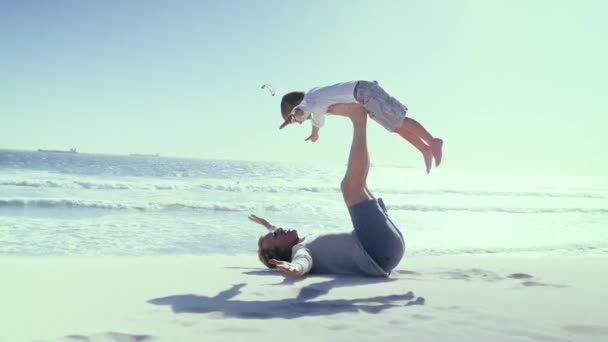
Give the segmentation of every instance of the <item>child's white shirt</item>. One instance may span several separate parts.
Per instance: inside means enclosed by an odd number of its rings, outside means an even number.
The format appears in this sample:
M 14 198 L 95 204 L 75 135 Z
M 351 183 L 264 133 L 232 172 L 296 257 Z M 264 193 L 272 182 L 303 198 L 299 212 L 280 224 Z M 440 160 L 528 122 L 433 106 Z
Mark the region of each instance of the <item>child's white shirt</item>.
M 291 114 L 294 114 L 295 110 L 300 108 L 304 113 L 303 121 L 310 118 L 314 127 L 321 127 L 324 125 L 328 107 L 334 104 L 341 103 L 355 103 L 357 102 L 354 96 L 355 85 L 360 81 L 348 81 L 350 82 L 345 82 L 323 87 L 317 87 L 312 89 L 306 93 L 301 103 L 292 110 Z

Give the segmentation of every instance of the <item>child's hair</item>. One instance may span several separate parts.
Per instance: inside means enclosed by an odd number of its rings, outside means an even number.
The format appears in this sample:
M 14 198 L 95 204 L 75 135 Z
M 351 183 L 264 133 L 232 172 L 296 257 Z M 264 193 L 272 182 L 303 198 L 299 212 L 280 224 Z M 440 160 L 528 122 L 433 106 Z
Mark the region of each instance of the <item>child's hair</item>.
M 301 91 L 294 91 L 287 94 L 283 96 L 281 103 L 281 113 L 283 118 L 285 118 L 290 114 L 294 107 L 301 103 L 304 97 L 305 93 Z

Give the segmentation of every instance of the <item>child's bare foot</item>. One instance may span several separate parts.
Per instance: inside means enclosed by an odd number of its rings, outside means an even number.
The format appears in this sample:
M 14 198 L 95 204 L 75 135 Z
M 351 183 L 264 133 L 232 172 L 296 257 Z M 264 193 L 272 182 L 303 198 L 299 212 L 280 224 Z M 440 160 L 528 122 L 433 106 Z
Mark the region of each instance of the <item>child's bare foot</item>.
M 435 160 L 435 165 L 436 167 L 440 165 L 442 158 L 442 153 L 443 141 L 442 139 L 434 138 L 432 142 L 431 148 L 432 150 L 432 154 Z M 425 156 L 425 160 L 426 162 L 426 158 Z
M 424 150 L 423 155 L 427 174 L 429 174 L 432 166 L 433 154 L 433 153 L 432 149 L 429 147 Z

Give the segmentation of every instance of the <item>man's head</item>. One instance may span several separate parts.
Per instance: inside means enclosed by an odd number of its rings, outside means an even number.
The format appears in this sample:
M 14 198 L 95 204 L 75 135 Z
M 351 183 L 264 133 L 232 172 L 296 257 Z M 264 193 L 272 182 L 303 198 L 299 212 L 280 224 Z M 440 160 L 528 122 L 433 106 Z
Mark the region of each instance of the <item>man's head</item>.
M 290 262 L 291 260 L 292 247 L 297 244 L 299 239 L 297 231 L 293 230 L 286 230 L 282 228 L 279 228 L 260 237 L 258 241 L 258 256 L 261 262 L 269 268 L 276 268 L 267 262 L 271 259 Z
M 305 93 L 300 91 L 294 91 L 296 92 L 291 92 L 284 95 L 281 102 L 281 114 L 283 119 L 286 120 L 288 115 L 291 113 L 294 107 L 300 104 L 304 97 Z

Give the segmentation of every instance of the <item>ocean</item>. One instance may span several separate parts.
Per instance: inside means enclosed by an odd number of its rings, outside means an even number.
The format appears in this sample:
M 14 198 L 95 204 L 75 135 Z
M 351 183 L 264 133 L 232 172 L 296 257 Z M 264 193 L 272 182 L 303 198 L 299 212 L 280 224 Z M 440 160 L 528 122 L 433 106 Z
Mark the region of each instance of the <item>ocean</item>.
M 343 162 L 332 165 L 171 158 L 150 156 L 46 153 L 34 151 L 0 150 L 0 256 L 108 256 L 232 254 L 255 253 L 257 239 L 265 230 L 247 219 L 250 213 L 266 218 L 273 224 L 298 230 L 301 235 L 353 230 L 338 186 L 346 168 Z M 445 164 L 426 175 L 422 168 L 393 167 L 378 165 L 369 169 L 368 186 L 375 196 L 384 199 L 390 216 L 405 236 L 407 255 L 432 255 L 510 253 L 608 254 L 608 178 L 558 175 L 514 174 L 485 171 L 457 171 Z

